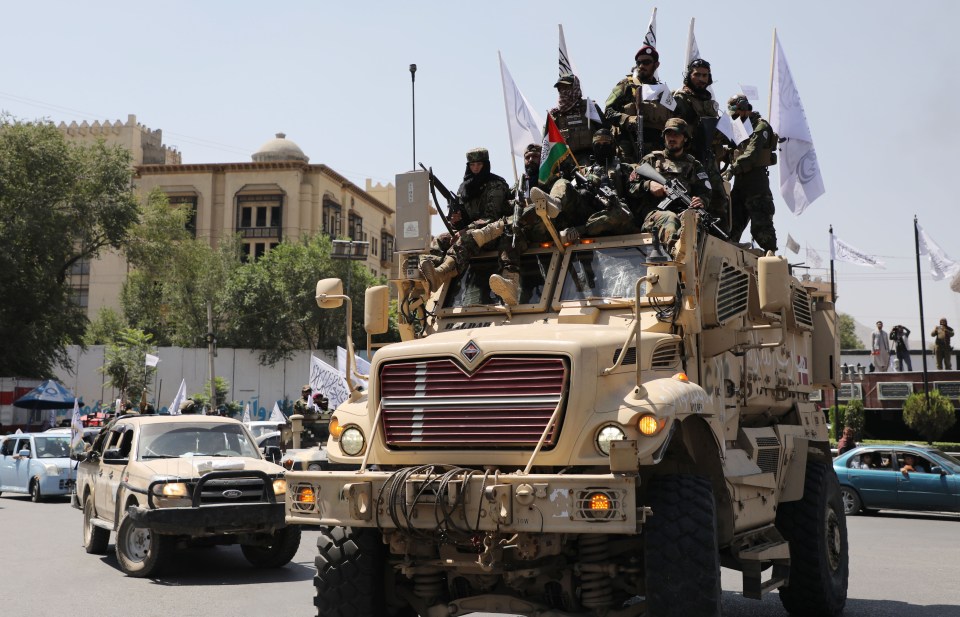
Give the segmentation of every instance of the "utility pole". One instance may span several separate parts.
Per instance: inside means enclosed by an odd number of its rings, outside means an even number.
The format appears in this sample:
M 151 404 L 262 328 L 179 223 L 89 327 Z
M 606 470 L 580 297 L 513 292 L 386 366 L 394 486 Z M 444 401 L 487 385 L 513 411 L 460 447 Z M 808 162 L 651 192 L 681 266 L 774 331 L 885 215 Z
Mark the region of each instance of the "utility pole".
M 413 157 L 411 169 L 416 169 L 416 147 L 415 134 L 416 136 L 415 127 L 415 75 L 417 68 L 417 64 L 410 64 L 409 68 L 411 75 L 412 112 L 412 141 Z
M 208 349 L 208 371 L 210 382 L 210 403 L 211 411 L 215 411 L 216 407 L 216 393 L 214 367 L 215 349 L 215 338 L 213 330 L 213 311 L 212 300 L 208 300 L 207 305 L 208 331 L 207 335 Z

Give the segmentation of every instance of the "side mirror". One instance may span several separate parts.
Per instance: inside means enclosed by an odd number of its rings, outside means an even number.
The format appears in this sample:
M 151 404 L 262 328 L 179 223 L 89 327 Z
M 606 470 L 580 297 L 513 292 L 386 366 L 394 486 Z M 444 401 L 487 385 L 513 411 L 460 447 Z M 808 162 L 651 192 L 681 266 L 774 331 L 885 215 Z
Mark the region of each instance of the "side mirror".
M 656 282 L 647 282 L 646 297 L 657 298 L 673 297 L 677 295 L 678 278 L 679 278 L 676 266 L 648 266 L 647 271 L 648 276 L 657 276 Z
M 327 296 L 338 296 L 343 295 L 343 288 L 342 281 L 337 278 L 329 278 L 318 281 L 316 287 L 316 300 L 319 307 L 325 309 L 334 309 L 342 306 L 343 298 L 330 298 Z
M 375 335 L 386 333 L 389 328 L 389 287 L 384 285 L 367 288 L 365 292 L 364 319 L 364 326 L 368 334 Z
M 932 466 L 930 470 L 932 474 L 938 474 L 942 476 L 943 476 L 947 475 L 945 470 L 940 466 Z
M 30 450 L 27 449 L 23 449 L 18 452 L 18 456 L 22 458 L 30 458 Z
M 125 462 L 126 458 L 121 452 L 120 448 L 112 448 L 106 450 L 103 454 L 103 461 L 107 463 L 112 463 L 116 464 Z
M 279 446 L 264 446 L 264 454 L 266 459 L 278 465 L 281 457 L 281 451 Z

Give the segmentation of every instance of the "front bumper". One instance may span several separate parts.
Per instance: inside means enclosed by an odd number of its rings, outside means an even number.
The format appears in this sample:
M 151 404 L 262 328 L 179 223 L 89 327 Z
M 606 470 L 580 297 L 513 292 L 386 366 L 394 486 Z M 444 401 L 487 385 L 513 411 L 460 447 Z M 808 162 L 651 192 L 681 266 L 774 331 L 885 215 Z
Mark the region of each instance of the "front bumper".
M 636 504 L 638 478 L 616 474 L 579 475 L 535 474 L 501 474 L 464 470 L 443 475 L 446 470 L 429 475 L 408 470 L 394 472 L 354 471 L 287 472 L 286 520 L 288 524 L 420 529 L 433 530 L 446 527 L 474 531 L 496 531 L 504 533 L 600 533 L 637 534 L 644 520 L 645 510 Z M 307 498 L 308 490 L 313 493 L 313 502 Z
M 127 514 L 137 523 L 159 533 L 197 536 L 236 533 L 271 532 L 284 526 L 284 503 L 247 503 L 245 504 L 222 504 L 194 507 L 172 507 L 152 509 L 133 505 L 127 509 Z
M 41 494 L 47 496 L 66 495 L 72 492 L 76 483 L 75 474 L 68 475 L 64 474 L 57 476 L 49 476 L 43 475 L 39 476 Z

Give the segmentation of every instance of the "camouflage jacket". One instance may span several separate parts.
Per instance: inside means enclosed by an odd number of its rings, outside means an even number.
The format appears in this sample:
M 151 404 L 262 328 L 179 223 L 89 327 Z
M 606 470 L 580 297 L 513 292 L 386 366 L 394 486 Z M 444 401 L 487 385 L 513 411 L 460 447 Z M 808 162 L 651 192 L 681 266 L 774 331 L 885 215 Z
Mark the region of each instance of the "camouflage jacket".
M 704 159 L 714 159 L 717 170 L 724 155 L 723 146 L 729 141 L 720 131 L 714 131 L 709 146 L 711 151 L 707 152 L 706 136 L 700 126 L 702 118 L 719 119 L 719 106 L 708 90 L 698 93 L 686 86 L 684 87 L 672 93 L 677 102 L 676 114 L 687 122 L 692 133 L 689 151 L 705 165 Z
M 575 158 L 582 164 L 592 151 L 592 141 L 593 133 L 606 125 L 598 106 L 594 103 L 596 115 L 602 118 L 600 122 L 587 120 L 587 102 L 584 98 L 581 101 L 565 112 L 561 112 L 558 108 L 550 109 L 550 114 Z
M 756 112 L 752 112 L 749 117 L 754 130 L 746 142 L 737 148 L 735 156 L 730 166 L 730 172 L 736 176 L 740 177 L 753 171 L 762 169 L 770 165 L 772 161 L 771 153 L 776 146 L 775 136 L 769 123 Z
M 463 185 L 462 183 L 457 194 L 461 196 L 465 215 L 455 227 L 458 230 L 466 227 L 472 222 L 483 219 L 492 221 L 513 213 L 508 201 L 510 197 L 510 188 L 505 180 L 501 177 L 491 173 L 488 180 L 482 187 L 477 196 L 472 199 L 465 199 Z
M 670 159 L 665 150 L 651 152 L 643 158 L 641 163 L 648 163 L 667 180 L 678 179 L 687 190 L 691 198 L 699 197 L 703 203 L 704 210 L 708 208 L 712 191 L 705 168 L 693 156 L 684 153 L 677 159 Z M 650 185 L 651 181 L 634 173 L 630 179 L 630 194 L 639 197 L 645 197 L 645 205 L 650 206 L 659 203 L 657 198 L 649 194 Z
M 621 136 L 621 142 L 635 140 L 636 136 L 635 129 L 627 130 L 630 118 L 638 116 L 637 103 L 637 92 L 644 85 L 632 74 L 627 76 L 615 85 L 605 103 L 605 114 L 608 124 L 619 128 Z M 643 139 L 645 152 L 663 147 L 662 131 L 668 119 L 675 116 L 674 112 L 660 104 L 659 100 L 640 102 L 640 114 L 643 119 Z M 661 82 L 653 82 L 647 85 L 656 85 Z

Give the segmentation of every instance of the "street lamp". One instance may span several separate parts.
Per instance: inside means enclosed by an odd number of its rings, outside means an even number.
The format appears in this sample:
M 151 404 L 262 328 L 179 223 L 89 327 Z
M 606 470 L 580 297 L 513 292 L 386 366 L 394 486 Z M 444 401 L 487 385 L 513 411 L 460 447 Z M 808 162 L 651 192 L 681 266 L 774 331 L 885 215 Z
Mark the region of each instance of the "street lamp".
M 331 258 L 339 260 L 366 261 L 369 249 L 369 242 L 365 241 L 356 241 L 352 240 L 332 240 L 333 250 Z M 347 274 L 346 295 L 350 295 L 351 291 L 352 271 L 352 265 L 349 265 Z

